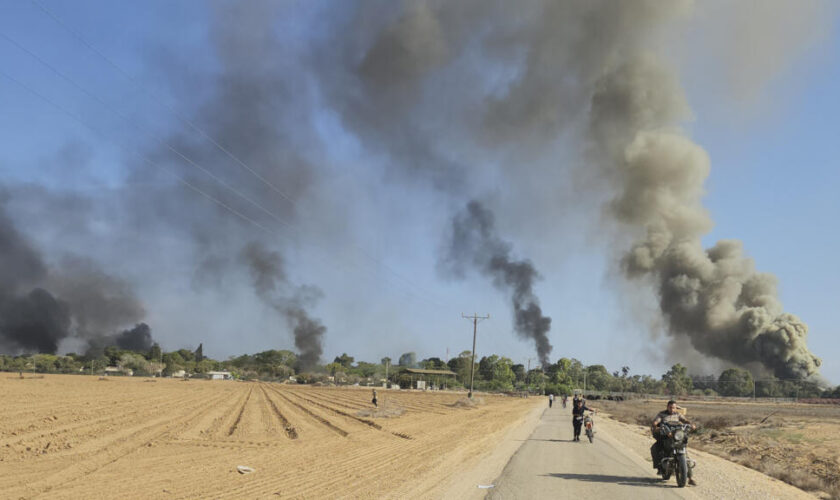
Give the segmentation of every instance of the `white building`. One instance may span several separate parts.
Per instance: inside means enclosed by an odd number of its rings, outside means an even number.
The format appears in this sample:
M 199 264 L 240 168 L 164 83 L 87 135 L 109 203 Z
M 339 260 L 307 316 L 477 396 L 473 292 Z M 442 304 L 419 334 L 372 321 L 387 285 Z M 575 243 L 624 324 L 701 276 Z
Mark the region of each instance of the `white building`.
M 227 371 L 208 371 L 206 375 L 212 380 L 228 380 L 232 379 L 231 373 Z

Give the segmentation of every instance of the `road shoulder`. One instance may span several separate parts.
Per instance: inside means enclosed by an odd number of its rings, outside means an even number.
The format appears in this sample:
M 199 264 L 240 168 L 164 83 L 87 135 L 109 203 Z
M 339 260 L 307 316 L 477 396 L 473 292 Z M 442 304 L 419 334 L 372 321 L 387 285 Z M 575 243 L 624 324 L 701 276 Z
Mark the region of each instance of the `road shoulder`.
M 538 405 L 526 414 L 520 423 L 508 430 L 500 440 L 498 445 L 483 456 L 477 458 L 473 466 L 458 474 L 442 489 L 436 498 L 473 500 L 471 499 L 483 499 L 488 490 L 479 488 L 479 485 L 487 486 L 492 484 L 494 479 L 498 477 L 512 457 L 533 432 L 540 422 L 542 416 L 546 409 L 544 405 Z

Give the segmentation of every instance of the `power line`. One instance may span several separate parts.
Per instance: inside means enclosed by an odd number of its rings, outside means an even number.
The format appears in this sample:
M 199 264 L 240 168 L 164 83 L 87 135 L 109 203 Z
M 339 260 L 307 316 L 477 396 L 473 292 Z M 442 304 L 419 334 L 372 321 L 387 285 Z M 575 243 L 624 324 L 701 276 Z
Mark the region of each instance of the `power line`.
M 132 122 L 128 116 L 111 106 L 103 100 L 74 81 L 49 63 L 4 33 L 0 32 L 0 36 L 20 50 L 27 54 L 61 78 L 98 103 L 106 109 L 131 125 L 136 127 L 149 134 L 157 141 L 186 162 L 204 173 L 218 183 L 255 207 L 267 214 L 278 222 L 293 228 L 289 222 L 285 221 L 226 182 L 176 149 L 172 145 L 160 138 L 153 132 Z
M 276 221 L 294 230 L 299 231 L 297 226 L 283 219 L 250 198 L 208 170 L 192 160 L 165 141 L 158 138 L 155 133 L 149 132 L 155 139 L 192 166 L 203 172 L 221 185 L 249 203 L 267 214 Z M 49 63 L 7 35 L 0 32 L 0 36 L 20 50 L 36 60 L 55 74 L 98 103 L 111 112 L 130 124 L 137 126 L 124 114 L 117 110 L 61 72 Z M 428 295 L 428 293 L 394 271 L 390 267 L 368 255 L 363 249 L 356 247 L 363 255 L 409 285 L 419 289 Z M 438 307 L 446 307 L 441 303 L 428 297 L 416 294 L 408 290 L 404 290 L 410 295 L 421 300 L 424 300 Z M 243 218 L 242 214 L 220 201 L 212 198 L 225 208 Z M 189 184 L 191 188 L 205 196 L 209 195 Z M 246 219 L 251 222 L 256 223 L 251 218 Z M 316 245 L 306 244 L 312 247 Z
M 154 98 L 177 118 L 197 132 L 230 158 L 294 206 L 297 207 L 297 202 L 249 166 L 190 120 L 182 116 L 177 110 L 162 99 L 154 92 L 142 86 L 140 82 L 87 40 L 79 33 L 62 21 L 59 17 L 36 0 L 29 1 L 37 7 L 73 36 L 85 46 L 104 60 L 118 72 L 134 84 L 137 88 L 141 88 Z M 415 288 L 427 295 L 433 295 L 380 260 L 370 255 L 364 248 L 353 245 L 361 254 L 376 265 L 381 267 L 410 287 Z M 291 223 L 283 222 L 293 228 L 298 229 Z M 437 303 L 435 305 L 442 306 Z
M 154 162 L 138 151 L 132 150 L 118 144 L 116 146 L 137 156 L 142 160 L 150 165 L 160 168 L 174 176 L 178 181 L 197 193 L 212 201 L 236 216 L 250 223 L 266 232 L 271 233 L 271 230 L 243 214 L 192 184 L 188 181 L 171 170 L 161 165 Z M 6 73 L 0 69 L 0 75 L 11 81 L 54 107 L 90 131 L 102 138 L 107 140 L 101 133 L 86 123 L 79 117 L 55 102 L 14 77 Z
M 36 0 L 29 1 L 36 6 L 67 31 L 90 50 L 106 61 L 109 65 L 134 84 L 137 88 L 141 88 L 154 98 L 182 122 L 186 124 L 201 135 L 238 164 L 252 174 L 287 201 L 295 206 L 296 202 L 284 192 L 247 165 L 235 155 L 190 120 L 182 116 L 177 110 L 162 99 L 154 92 L 144 87 L 130 74 L 90 43 L 79 33 L 71 28 L 56 15 Z

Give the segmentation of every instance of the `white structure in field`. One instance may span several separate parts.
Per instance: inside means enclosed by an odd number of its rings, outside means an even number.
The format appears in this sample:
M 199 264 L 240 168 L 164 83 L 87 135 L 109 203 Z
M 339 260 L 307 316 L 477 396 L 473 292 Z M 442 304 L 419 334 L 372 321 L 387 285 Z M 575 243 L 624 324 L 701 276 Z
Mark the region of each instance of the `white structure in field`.
M 227 371 L 208 371 L 207 376 L 212 380 L 228 380 L 232 379 L 231 373 Z

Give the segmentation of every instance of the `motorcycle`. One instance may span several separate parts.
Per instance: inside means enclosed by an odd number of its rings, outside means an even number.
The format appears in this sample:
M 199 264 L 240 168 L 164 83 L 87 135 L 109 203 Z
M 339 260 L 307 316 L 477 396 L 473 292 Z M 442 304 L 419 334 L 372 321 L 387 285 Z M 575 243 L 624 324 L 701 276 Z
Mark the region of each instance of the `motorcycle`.
M 595 432 L 593 428 L 594 422 L 592 416 L 591 412 L 584 417 L 583 423 L 585 431 L 590 443 L 592 443 L 594 438 L 594 434 Z
M 659 430 L 662 440 L 664 455 L 659 464 L 659 472 L 663 480 L 669 480 L 672 475 L 675 475 L 678 487 L 684 487 L 688 479 L 692 477 L 693 469 L 697 463 L 689 457 L 687 453 L 686 447 L 688 439 L 688 434 L 691 428 L 690 424 L 677 423 L 673 424 L 661 423 Z
M 592 417 L 592 411 L 583 416 L 579 416 L 575 417 L 577 421 L 582 422 L 582 426 L 587 437 L 590 443 L 594 442 L 593 441 L 595 432 L 593 428 L 594 424 Z

